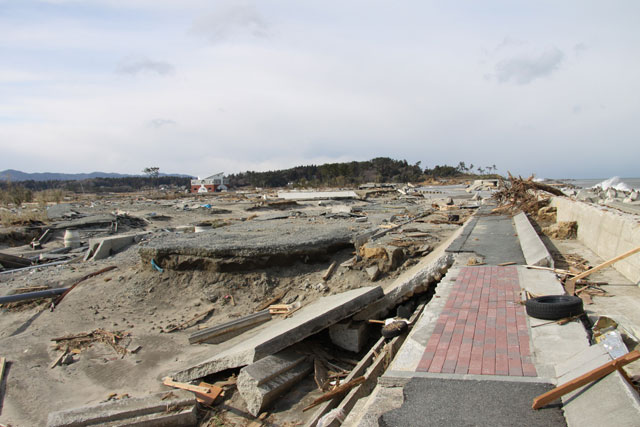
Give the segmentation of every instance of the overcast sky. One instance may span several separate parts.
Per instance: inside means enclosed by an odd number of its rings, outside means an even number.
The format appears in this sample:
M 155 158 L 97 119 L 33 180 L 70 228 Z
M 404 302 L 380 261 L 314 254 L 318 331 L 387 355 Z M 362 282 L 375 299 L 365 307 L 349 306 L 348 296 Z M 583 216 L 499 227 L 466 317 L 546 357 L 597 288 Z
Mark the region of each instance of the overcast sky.
M 158 166 L 162 172 L 201 175 L 282 168 L 305 164 L 359 160 L 385 156 L 431 167 L 437 164 L 497 165 L 499 172 L 544 177 L 581 177 L 640 176 L 640 34 L 638 1 L 388 1 L 335 1 L 85 0 L 0 0 L 0 170 L 10 168 L 30 172 L 104 172 L 140 173 L 145 166 Z

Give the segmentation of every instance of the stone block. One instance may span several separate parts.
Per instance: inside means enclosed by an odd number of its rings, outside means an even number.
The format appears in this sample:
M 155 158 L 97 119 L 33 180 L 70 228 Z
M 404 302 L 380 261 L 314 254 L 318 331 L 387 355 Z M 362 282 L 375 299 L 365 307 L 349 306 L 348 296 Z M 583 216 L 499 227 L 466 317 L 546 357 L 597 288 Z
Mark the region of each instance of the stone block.
M 360 352 L 367 342 L 368 336 L 368 325 L 364 322 L 343 321 L 335 324 L 329 327 L 329 334 L 332 342 L 336 345 L 346 350 L 351 351 L 356 353 Z
M 237 387 L 247 406 L 248 411 L 253 415 L 257 416 L 276 399 L 301 380 L 311 372 L 313 365 L 310 358 L 293 350 L 286 350 L 279 353 L 271 355 L 241 369 L 237 382 Z

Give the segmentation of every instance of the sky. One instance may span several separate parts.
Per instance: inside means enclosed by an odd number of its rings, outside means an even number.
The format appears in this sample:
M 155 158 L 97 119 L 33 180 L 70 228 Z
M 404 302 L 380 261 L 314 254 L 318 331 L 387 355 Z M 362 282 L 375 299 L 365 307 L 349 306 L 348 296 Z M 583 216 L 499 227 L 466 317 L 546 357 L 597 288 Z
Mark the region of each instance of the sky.
M 112 172 L 138 174 L 146 167 L 157 166 L 161 172 L 205 176 L 220 172 L 264 171 L 296 166 L 389 157 L 428 167 L 461 162 L 483 167 L 496 165 L 498 172 L 552 178 L 638 177 L 640 121 L 640 1 L 460 1 L 206 0 L 0 0 L 0 168 L 34 172 Z

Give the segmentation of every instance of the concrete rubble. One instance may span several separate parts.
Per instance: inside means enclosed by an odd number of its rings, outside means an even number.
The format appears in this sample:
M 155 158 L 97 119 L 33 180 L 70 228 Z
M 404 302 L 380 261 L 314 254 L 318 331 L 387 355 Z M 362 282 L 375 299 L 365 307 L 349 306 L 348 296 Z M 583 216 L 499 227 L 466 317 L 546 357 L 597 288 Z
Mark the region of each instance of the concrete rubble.
M 313 365 L 312 361 L 307 355 L 299 353 L 294 350 L 287 350 L 265 357 L 241 369 L 238 376 L 237 385 L 238 390 L 245 402 L 248 410 L 252 415 L 257 416 L 277 398 L 300 381 L 311 372 Z
M 324 297 L 296 312 L 295 316 L 275 322 L 270 322 L 267 326 L 263 325 L 248 332 L 211 350 L 212 357 L 196 362 L 189 367 L 177 372 L 171 376 L 178 381 L 188 381 L 206 376 L 227 369 L 247 365 L 279 351 L 354 314 L 383 296 L 382 288 L 378 287 L 365 287 L 338 294 Z
M 402 387 L 406 386 L 447 298 L 462 268 L 492 268 L 500 263 L 511 264 L 531 293 L 562 293 L 552 272 L 525 269 L 523 264 L 554 269 L 556 260 L 536 231 L 543 227 L 554 242 L 561 236 L 556 229 L 570 228 L 577 237 L 567 245 L 587 243 L 601 254 L 618 253 L 637 243 L 637 218 L 610 209 L 624 204 L 630 210 L 638 203 L 638 193 L 609 188 L 575 192 L 578 198 L 593 199 L 591 205 L 555 195 L 547 207 L 534 203 L 528 213 L 493 215 L 491 195 L 500 190 L 497 180 L 480 180 L 469 185 L 423 186 L 404 184 L 363 186 L 359 190 L 281 192 L 257 190 L 163 200 L 134 196 L 125 203 L 112 199 L 54 205 L 46 212 L 53 222 L 30 232 L 25 229 L 22 248 L 0 246 L 1 252 L 22 258 L 0 276 L 9 294 L 62 292 L 81 275 L 112 263 L 117 269 L 80 285 L 51 313 L 46 299 L 4 307 L 0 348 L 10 364 L 0 394 L 0 422 L 15 425 L 192 425 L 205 421 L 245 425 L 255 416 L 264 424 L 315 423 L 335 407 L 354 425 L 395 419 L 399 412 L 387 412 L 403 404 Z M 580 373 L 576 366 L 606 357 L 587 345 L 581 324 L 547 325 L 528 319 L 538 376 L 529 382 L 563 382 Z M 562 399 L 570 425 L 579 425 L 586 413 L 595 420 L 598 406 L 592 403 L 599 395 L 617 396 L 603 408 L 634 418 L 638 400 L 621 375 L 611 376 L 580 393 Z M 228 389 L 235 386 L 239 393 L 225 393 L 210 407 L 197 411 L 193 393 L 166 389 L 160 380 L 166 376 L 196 388 L 201 380 Z M 301 409 L 331 390 L 327 375 L 339 386 L 364 376 L 362 384 L 306 413 Z M 409 319 L 409 333 L 390 339 L 381 337 L 378 321 L 393 317 Z M 57 403 L 44 401 L 35 409 L 25 410 L 24 396 L 42 394 L 65 397 Z M 115 348 L 105 341 L 82 341 L 92 331 L 103 330 L 120 340 Z M 636 257 L 614 266 L 631 279 L 639 277 Z M 483 253 L 481 246 L 488 240 L 498 244 L 508 237 L 515 244 Z M 443 374 L 421 373 L 421 377 L 446 390 Z M 62 247 L 66 229 L 76 237 L 79 248 Z M 633 312 L 614 313 L 610 316 L 623 323 L 635 318 Z M 50 338 L 81 337 L 49 349 Z M 330 371 L 319 381 L 314 360 Z M 94 404 L 112 398 L 115 391 L 135 396 Z M 44 370 L 58 359 L 69 361 Z

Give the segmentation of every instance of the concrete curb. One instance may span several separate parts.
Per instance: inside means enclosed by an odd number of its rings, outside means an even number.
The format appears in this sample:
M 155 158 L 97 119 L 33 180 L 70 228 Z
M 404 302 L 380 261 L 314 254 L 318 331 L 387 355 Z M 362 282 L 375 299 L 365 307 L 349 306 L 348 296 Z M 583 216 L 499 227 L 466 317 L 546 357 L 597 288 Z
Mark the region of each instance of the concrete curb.
M 553 258 L 529 221 L 529 220 L 524 212 L 521 212 L 513 217 L 514 224 L 525 259 L 528 265 L 540 266 L 554 268 L 554 263 Z

